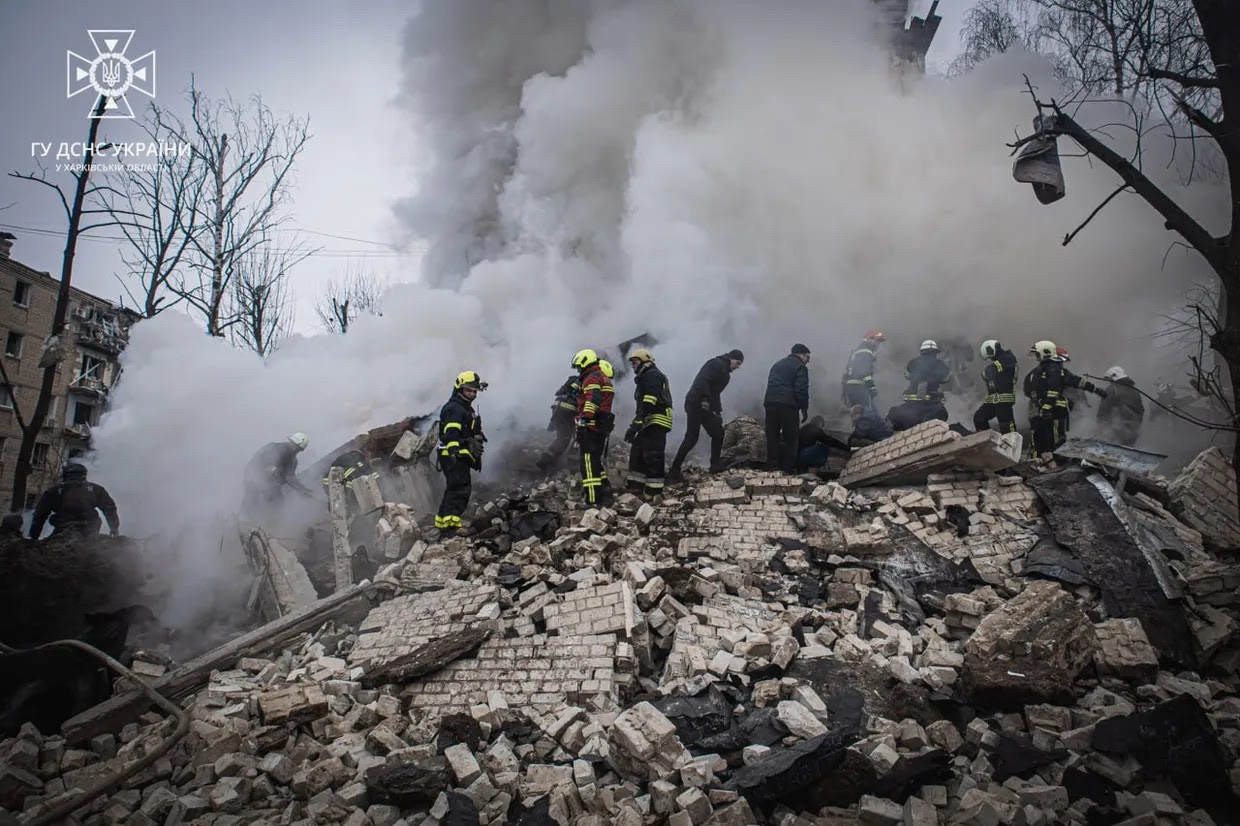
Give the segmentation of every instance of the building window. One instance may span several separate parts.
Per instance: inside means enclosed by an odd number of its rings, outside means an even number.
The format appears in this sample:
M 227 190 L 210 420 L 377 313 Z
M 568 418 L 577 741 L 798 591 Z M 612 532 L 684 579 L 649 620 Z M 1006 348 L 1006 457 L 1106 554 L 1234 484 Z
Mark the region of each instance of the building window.
M 13 397 L 10 385 L 4 383 L 0 383 L 0 408 L 11 409 L 14 407 Z
M 71 425 L 93 425 L 94 406 L 80 402 L 75 404 Z
M 30 284 L 20 281 L 16 281 L 14 288 L 14 296 L 13 301 L 14 305 L 21 307 L 29 307 L 30 291 Z
M 49 450 L 49 445 L 45 443 L 36 442 L 31 456 L 31 463 L 32 467 L 41 468 L 46 466 Z
M 21 354 L 21 350 L 23 338 L 21 334 L 14 332 L 9 332 L 6 338 L 5 355 L 12 358 L 19 358 Z
M 102 383 L 103 381 L 105 362 L 101 359 L 83 354 L 79 374 L 79 380 L 84 379 L 92 379 Z

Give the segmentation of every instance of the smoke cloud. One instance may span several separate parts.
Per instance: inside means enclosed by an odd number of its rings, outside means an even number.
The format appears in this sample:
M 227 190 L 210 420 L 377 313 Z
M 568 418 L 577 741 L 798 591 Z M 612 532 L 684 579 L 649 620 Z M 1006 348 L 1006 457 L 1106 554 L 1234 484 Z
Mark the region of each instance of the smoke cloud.
M 1011 178 L 1007 143 L 1034 115 L 1021 78 L 1026 71 L 1047 95 L 1055 87 L 1043 63 L 1028 55 L 1003 55 L 962 80 L 896 78 L 877 36 L 877 16 L 870 0 L 753 3 L 740 0 L 426 0 L 406 28 L 403 97 L 423 163 L 411 195 L 394 205 L 404 234 L 431 243 L 418 284 L 394 286 L 384 298 L 383 317 L 361 318 L 345 336 L 295 337 L 264 363 L 203 336 L 187 320 L 169 314 L 138 325 L 124 357 L 125 376 L 96 435 L 95 477 L 114 491 L 129 532 L 141 536 L 212 522 L 237 507 L 241 468 L 260 445 L 301 429 L 312 437 L 308 460 L 370 427 L 430 411 L 445 400 L 456 372 L 475 368 L 492 385 L 480 402 L 493 443 L 542 440 L 551 392 L 567 376 L 570 354 L 650 332 L 678 403 L 704 359 L 738 346 L 748 358 L 725 395 L 725 417 L 759 408 L 768 366 L 798 340 L 810 345 L 813 406 L 834 413 L 845 358 L 866 328 L 881 327 L 891 342 L 880 355 L 880 406 L 898 402 L 904 364 L 924 338 L 999 339 L 1022 355 L 1035 339 L 1050 338 L 1070 348 L 1076 370 L 1096 374 L 1119 363 L 1144 387 L 1180 378 L 1182 359 L 1155 336 L 1193 281 L 1211 281 L 1196 258 L 1169 249 L 1159 218 L 1135 196 L 1116 199 L 1068 248 L 1058 243 L 1117 183 L 1107 169 L 1067 158 L 1068 198 L 1046 208 Z M 198 584 L 220 579 L 219 553 L 197 549 L 176 558 L 178 579 Z M 1182 191 L 1168 172 L 1167 189 L 1199 213 L 1222 200 L 1208 185 Z M 210 589 L 194 585 L 177 604 L 186 617 L 201 611 Z M 1097 106 L 1079 117 L 1104 123 L 1115 114 Z M 970 401 L 953 400 L 953 414 L 967 420 Z M 627 385 L 616 394 L 622 410 L 632 409 Z

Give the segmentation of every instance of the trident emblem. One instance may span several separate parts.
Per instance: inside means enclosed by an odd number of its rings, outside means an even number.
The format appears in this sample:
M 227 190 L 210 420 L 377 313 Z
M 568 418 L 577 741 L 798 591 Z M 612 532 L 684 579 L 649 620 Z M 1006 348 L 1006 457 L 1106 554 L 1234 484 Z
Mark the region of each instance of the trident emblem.
M 155 94 L 155 50 L 131 60 L 125 54 L 135 30 L 87 30 L 97 54 L 89 59 L 71 51 L 67 51 L 67 97 L 71 98 L 92 88 L 97 95 L 107 98 L 101 118 L 134 118 L 133 110 L 126 98 L 127 92 L 134 90 L 153 98 Z M 87 117 L 95 117 L 93 100 Z

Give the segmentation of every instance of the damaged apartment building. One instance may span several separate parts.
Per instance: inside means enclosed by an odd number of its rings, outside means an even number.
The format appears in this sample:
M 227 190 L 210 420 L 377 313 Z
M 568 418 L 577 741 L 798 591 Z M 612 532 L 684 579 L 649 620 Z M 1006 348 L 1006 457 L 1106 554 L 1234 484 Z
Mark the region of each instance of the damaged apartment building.
M 71 296 L 66 332 L 57 345 L 60 358 L 51 406 L 32 456 L 34 466 L 25 507 L 30 508 L 44 489 L 58 479 L 59 469 L 66 461 L 89 447 L 91 428 L 98 423 L 109 392 L 119 376 L 118 356 L 127 342 L 128 330 L 139 314 L 74 287 Z M 22 437 L 21 422 L 34 410 L 46 357 L 44 343 L 50 333 L 60 280 L 13 259 L 12 252 L 16 236 L 7 232 L 0 233 L 0 335 L 4 339 L 3 373 L 0 377 L 0 498 L 11 495 L 13 470 Z

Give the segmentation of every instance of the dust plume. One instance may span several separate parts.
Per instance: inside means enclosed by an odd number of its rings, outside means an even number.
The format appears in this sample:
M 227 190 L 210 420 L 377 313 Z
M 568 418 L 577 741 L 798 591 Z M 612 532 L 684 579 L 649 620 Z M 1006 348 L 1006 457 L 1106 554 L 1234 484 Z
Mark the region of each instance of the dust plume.
M 1160 346 L 1154 334 L 1192 281 L 1210 278 L 1195 258 L 1165 253 L 1171 241 L 1154 212 L 1134 197 L 1117 199 L 1066 249 L 1058 241 L 1114 188 L 1111 173 L 1077 160 L 1066 160 L 1069 197 L 1049 208 L 1011 180 L 1007 141 L 1028 127 L 1034 109 L 1022 91 L 1024 71 L 1045 91 L 1055 88 L 1043 63 L 1028 55 L 1003 55 L 961 81 L 894 77 L 870 0 L 747 2 L 740 0 L 425 0 L 406 30 L 402 99 L 423 165 L 412 193 L 394 206 L 406 237 L 430 242 L 419 284 L 394 287 L 384 298 L 383 317 L 362 319 L 345 335 L 291 340 L 265 364 L 202 336 L 183 319 L 161 317 L 138 326 L 125 357 L 125 377 L 97 434 L 96 475 L 114 491 L 133 534 L 204 522 L 235 508 L 241 467 L 257 447 L 297 429 L 311 434 L 308 461 L 367 427 L 430 411 L 444 400 L 457 371 L 476 368 L 491 385 L 480 404 L 494 442 L 542 440 L 551 392 L 566 377 L 571 353 L 651 332 L 678 402 L 704 359 L 737 346 L 748 356 L 725 396 L 725 417 L 758 407 L 768 366 L 798 340 L 810 346 L 814 407 L 834 412 L 845 357 L 865 329 L 878 326 L 890 337 L 879 374 L 882 408 L 898 400 L 903 364 L 924 338 L 1000 339 L 1021 354 L 1036 339 L 1051 338 L 1071 348 L 1074 367 L 1097 374 L 1119 363 L 1143 386 L 1179 377 L 1178 354 Z M 220 568 L 215 555 L 182 557 L 179 577 L 208 583 Z M 1192 207 L 1218 198 L 1208 186 L 1182 192 L 1169 172 L 1167 189 Z M 193 613 L 210 588 L 187 588 L 182 610 Z M 616 394 L 622 422 L 631 405 L 627 385 Z M 1102 107 L 1080 118 L 1110 118 Z

